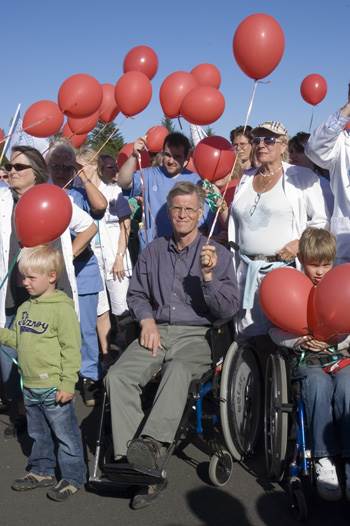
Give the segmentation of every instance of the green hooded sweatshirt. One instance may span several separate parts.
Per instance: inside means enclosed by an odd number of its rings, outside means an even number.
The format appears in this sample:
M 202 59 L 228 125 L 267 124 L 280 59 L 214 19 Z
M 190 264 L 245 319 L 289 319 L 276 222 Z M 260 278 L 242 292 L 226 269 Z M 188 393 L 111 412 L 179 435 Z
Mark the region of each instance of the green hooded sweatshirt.
M 73 302 L 65 293 L 56 290 L 53 294 L 30 299 L 22 304 L 18 309 L 12 329 L 0 329 L 0 343 L 16 349 L 18 354 L 18 363 L 24 386 L 30 388 L 47 388 L 54 387 L 65 392 L 74 393 L 77 379 L 81 364 L 81 356 L 80 349 L 81 343 L 79 323 L 74 308 Z

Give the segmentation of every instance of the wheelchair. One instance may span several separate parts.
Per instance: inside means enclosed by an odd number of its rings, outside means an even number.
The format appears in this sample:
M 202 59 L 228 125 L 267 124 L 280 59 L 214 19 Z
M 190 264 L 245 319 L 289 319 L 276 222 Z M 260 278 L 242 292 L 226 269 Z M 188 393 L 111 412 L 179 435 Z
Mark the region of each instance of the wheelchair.
M 206 336 L 212 351 L 212 367 L 201 379 L 192 381 L 189 390 L 187 402 L 175 439 L 168 449 L 165 457 L 157 470 L 137 468 L 126 463 L 119 463 L 114 461 L 110 419 L 110 408 L 107 394 L 104 393 L 101 408 L 95 458 L 92 473 L 89 479 L 90 487 L 96 489 L 106 486 L 124 487 L 129 486 L 144 486 L 163 483 L 167 477 L 167 465 L 172 453 L 181 454 L 190 441 L 207 452 L 210 458 L 208 475 L 212 484 L 219 487 L 225 485 L 231 477 L 234 461 L 239 461 L 253 451 L 260 428 L 259 423 L 261 416 L 261 377 L 254 351 L 249 344 L 241 346 L 233 341 L 233 325 L 231 321 L 217 321 L 208 331 Z M 150 401 L 145 400 L 146 412 Z M 157 386 L 156 379 L 150 382 Z
M 307 433 L 305 413 L 305 408 L 301 393 L 301 379 L 292 375 L 288 349 L 279 348 L 269 355 L 266 366 L 265 384 L 264 431 L 266 470 L 268 478 L 277 482 L 286 483 L 292 510 L 296 519 L 304 522 L 308 517 L 307 493 L 310 489 L 314 478 L 312 456 L 307 441 Z

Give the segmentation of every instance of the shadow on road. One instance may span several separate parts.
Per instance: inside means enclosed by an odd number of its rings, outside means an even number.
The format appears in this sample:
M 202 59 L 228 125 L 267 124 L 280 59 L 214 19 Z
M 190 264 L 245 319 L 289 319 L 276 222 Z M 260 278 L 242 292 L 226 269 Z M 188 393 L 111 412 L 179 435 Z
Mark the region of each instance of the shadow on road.
M 191 491 L 186 494 L 187 503 L 192 513 L 198 517 L 202 522 L 203 526 L 254 526 L 248 519 L 246 514 L 245 507 L 234 497 L 217 488 L 200 488 Z M 174 522 L 165 526 L 184 526 L 184 524 Z

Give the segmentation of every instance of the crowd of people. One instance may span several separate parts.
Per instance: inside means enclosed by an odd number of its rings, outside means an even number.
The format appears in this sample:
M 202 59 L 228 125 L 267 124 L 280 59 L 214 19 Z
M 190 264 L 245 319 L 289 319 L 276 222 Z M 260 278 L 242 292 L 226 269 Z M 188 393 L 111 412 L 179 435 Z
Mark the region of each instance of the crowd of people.
M 329 367 L 349 356 L 349 339 L 345 336 L 336 347 L 310 336 L 298 337 L 273 326 L 261 309 L 258 292 L 261 281 L 273 269 L 290 266 L 302 271 L 316 286 L 333 265 L 350 261 L 350 136 L 345 124 L 350 120 L 350 101 L 311 134 L 300 132 L 291 138 L 281 121 L 266 121 L 254 127 L 237 126 L 229 136 L 237 157 L 234 169 L 210 188 L 224 197 L 215 201 L 218 212 L 213 237 L 208 236 L 216 217 L 199 175 L 187 169 L 191 148 L 190 140 L 180 132 L 170 133 L 151 167 L 140 169 L 139 156 L 146 147 L 144 137 L 135 140 L 132 154 L 119 170 L 114 157 L 85 148 L 75 151 L 66 140 L 54 141 L 45 157 L 32 147 L 16 145 L 0 172 L 0 279 L 9 274 L 0 291 L 0 360 L 3 404 L 11 417 L 3 435 L 8 439 L 26 431 L 33 442 L 26 473 L 11 485 L 17 492 L 47 486 L 49 498 L 61 502 L 77 492 L 87 480 L 81 438 L 73 401 L 76 386 L 89 408 L 99 403 L 102 390 L 106 388 L 110 401 L 115 462 L 124 462 L 141 469 L 157 469 L 173 440 L 186 404 L 189 385 L 211 367 L 211 350 L 205 334 L 216 320 L 234 319 L 236 341 L 268 335 L 275 344 L 288 348 L 297 373 L 301 378 L 319 495 L 328 500 L 338 500 L 342 494 L 336 466 L 339 456 L 345 464 L 346 497 L 350 500 L 350 382 L 350 368 L 338 367 L 336 375 Z M 15 212 L 18 201 L 29 189 L 46 181 L 63 188 L 71 200 L 73 211 L 69 227 L 53 244 L 21 249 L 15 230 Z M 140 396 L 143 388 L 161 368 L 163 374 L 150 411 L 145 421 Z M 166 483 L 144 487 L 135 493 L 130 506 L 135 509 L 147 506 L 165 489 Z M 54 479 L 57 462 L 62 478 Z

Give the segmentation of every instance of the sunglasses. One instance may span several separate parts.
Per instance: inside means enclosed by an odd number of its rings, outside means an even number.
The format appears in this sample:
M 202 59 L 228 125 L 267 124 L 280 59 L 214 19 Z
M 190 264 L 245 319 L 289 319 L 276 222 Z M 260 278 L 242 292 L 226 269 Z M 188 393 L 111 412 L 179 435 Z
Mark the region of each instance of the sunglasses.
M 281 143 L 282 141 L 279 140 L 275 137 L 254 137 L 252 140 L 252 144 L 255 145 L 260 145 L 261 141 L 263 141 L 264 145 L 269 146 L 271 146 L 277 143 Z
M 13 168 L 16 172 L 20 172 L 26 169 L 32 168 L 32 166 L 24 164 L 18 163 L 10 164 L 12 163 L 7 163 L 4 165 L 4 169 L 8 172 L 12 172 L 11 171 Z

